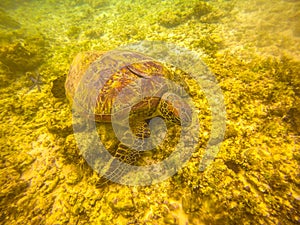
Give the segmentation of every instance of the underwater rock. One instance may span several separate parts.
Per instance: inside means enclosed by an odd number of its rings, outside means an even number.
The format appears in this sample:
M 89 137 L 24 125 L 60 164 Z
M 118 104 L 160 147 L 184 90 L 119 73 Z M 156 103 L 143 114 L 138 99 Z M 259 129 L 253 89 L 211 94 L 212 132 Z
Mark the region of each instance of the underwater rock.
M 47 183 L 45 187 L 46 187 L 45 189 L 45 193 L 48 194 L 52 192 L 56 187 L 58 184 L 60 180 L 60 178 L 58 177 L 56 177 L 52 180 L 47 181 Z
M 212 12 L 212 8 L 208 3 L 204 2 L 195 2 L 183 3 L 181 2 L 176 4 L 169 9 L 163 11 L 159 14 L 158 19 L 159 24 L 165 27 L 170 28 L 177 26 L 183 23 L 192 18 L 198 19 L 205 15 L 206 15 Z
M 300 103 L 297 104 L 299 105 L 296 105 L 292 108 L 289 110 L 288 115 L 290 118 L 292 127 L 293 127 L 296 132 L 300 134 Z
M 84 2 L 89 4 L 90 6 L 94 8 L 98 8 L 103 7 L 109 5 L 110 1 L 108 0 L 84 0 Z
M 57 98 L 65 98 L 65 96 L 66 98 L 64 85 L 65 81 L 65 77 L 59 77 L 53 81 L 53 83 L 51 91 L 54 97 Z
M 13 210 L 8 210 L 5 208 L 9 207 L 19 194 L 23 192 L 28 188 L 29 184 L 21 179 L 20 178 L 20 173 L 10 166 L 9 168 L 1 169 L 0 172 L 0 183 L 1 187 L 0 198 L 0 221 L 2 221 L 10 216 L 10 214 L 13 214 Z
M 120 214 L 125 217 L 129 217 L 133 215 L 134 215 L 136 209 L 131 195 L 130 189 L 125 189 L 127 190 L 123 190 L 118 193 L 112 193 L 109 197 L 108 202 L 109 200 L 109 205 L 112 209 L 115 212 Z
M 196 201 L 195 196 L 190 195 L 192 194 L 187 194 L 182 197 L 182 207 L 185 213 L 189 213 L 193 212 L 198 211 L 201 206 L 199 203 L 199 202 Z
M 293 32 L 294 36 L 299 37 L 300 37 L 300 21 L 299 24 L 294 27 Z
M 23 72 L 32 71 L 36 69 L 42 64 L 43 60 L 43 58 L 41 52 L 41 46 L 37 46 L 33 43 L 26 42 L 24 43 L 20 41 L 18 41 L 18 42 L 6 45 L 5 45 L 1 48 L 0 49 L 0 61 L 7 67 L 8 67 L 11 72 Z
M 225 164 L 228 168 L 229 169 L 235 172 L 235 173 L 239 173 L 241 170 L 241 165 L 240 165 L 236 162 L 233 160 L 228 160 L 224 162 L 226 163 Z
M 73 166 L 72 168 L 72 166 L 68 166 L 69 171 L 67 172 L 66 177 L 66 183 L 70 185 L 74 185 L 81 181 L 82 179 L 82 175 L 78 169 Z
M 173 215 L 172 214 L 168 214 L 165 218 L 164 216 L 164 221 L 163 219 L 164 224 L 175 225 L 179 224 L 179 222 L 177 218 Z
M 199 18 L 210 13 L 211 11 L 212 13 L 212 8 L 208 3 L 204 2 L 200 2 L 202 1 L 198 2 L 194 5 L 192 9 L 193 9 L 192 11 L 194 16 L 198 18 Z
M 92 39 L 97 39 L 102 36 L 104 35 L 104 31 L 101 29 L 96 29 L 92 28 L 94 29 L 89 29 L 84 32 L 84 34 L 87 38 Z
M 160 25 L 165 26 L 163 27 L 171 28 L 177 26 L 182 23 L 189 19 L 189 15 L 184 14 L 179 11 L 175 11 L 173 12 L 164 12 L 160 15 L 158 20 L 159 20 Z
M 80 27 L 76 26 L 71 26 L 66 33 L 68 37 L 68 38 L 73 39 L 77 39 L 81 31 Z
M 28 3 L 29 2 L 33 0 L 13 0 L 15 1 L 9 0 L 1 0 L 0 5 L 0 7 L 2 7 L 6 9 L 14 9 L 19 7 L 23 5 L 24 4 Z
M 21 24 L 15 20 L 10 16 L 2 9 L 0 9 L 0 27 L 15 29 L 17 29 L 21 27 Z
M 77 6 L 83 4 L 88 4 L 90 7 L 95 8 L 99 8 L 104 7 L 110 4 L 110 1 L 108 0 L 74 0 L 70 1 L 65 1 L 68 5 L 73 6 Z

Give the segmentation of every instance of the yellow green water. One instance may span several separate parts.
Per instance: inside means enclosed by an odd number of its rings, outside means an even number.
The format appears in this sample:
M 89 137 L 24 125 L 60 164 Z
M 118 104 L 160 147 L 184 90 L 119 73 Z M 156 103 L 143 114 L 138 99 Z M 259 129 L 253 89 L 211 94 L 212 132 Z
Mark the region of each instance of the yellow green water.
M 267 0 L 231 1 L 212 0 L 208 1 L 155 1 L 79 0 L 57 1 L 53 0 L 37 1 L 1 0 L 0 7 L 0 144 L 1 149 L 0 178 L 0 224 L 167 224 L 190 225 L 277 224 L 300 224 L 300 174 L 299 170 L 300 152 L 300 2 L 296 0 L 276 1 Z M 198 171 L 199 163 L 206 144 L 200 141 L 197 150 L 187 165 L 172 177 L 161 183 L 145 187 L 131 187 L 114 184 L 102 187 L 100 178 L 87 164 L 77 148 L 73 133 L 71 107 L 65 97 L 64 82 L 72 60 L 78 52 L 86 50 L 110 50 L 125 44 L 142 40 L 157 40 L 169 42 L 198 52 L 215 75 L 223 92 L 226 105 L 226 133 L 219 152 L 212 164 L 203 172 Z M 203 135 L 205 140 L 208 131 L 204 130 Z

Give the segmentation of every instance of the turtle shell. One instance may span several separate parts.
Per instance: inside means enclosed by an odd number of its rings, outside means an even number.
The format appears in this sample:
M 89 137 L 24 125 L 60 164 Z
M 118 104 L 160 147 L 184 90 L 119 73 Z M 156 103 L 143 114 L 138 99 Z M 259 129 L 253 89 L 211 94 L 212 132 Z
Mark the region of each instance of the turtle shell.
M 162 64 L 145 55 L 131 51 L 114 50 L 107 52 L 92 51 L 80 53 L 76 56 L 72 63 L 65 85 L 66 92 L 68 99 L 76 105 L 76 110 L 81 114 L 89 118 L 94 119 L 99 122 L 110 122 L 113 114 L 126 115 L 133 108 L 132 115 L 137 114 L 142 120 L 153 117 L 156 111 L 160 98 L 168 89 L 166 84 L 163 78 L 170 76 L 170 71 Z M 137 103 L 133 107 L 133 102 Z

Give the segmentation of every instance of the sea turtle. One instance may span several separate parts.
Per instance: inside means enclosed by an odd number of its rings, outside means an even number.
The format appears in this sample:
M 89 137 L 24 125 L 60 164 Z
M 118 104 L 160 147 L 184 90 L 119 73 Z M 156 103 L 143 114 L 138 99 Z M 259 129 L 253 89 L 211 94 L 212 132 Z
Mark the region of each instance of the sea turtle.
M 163 64 L 143 54 L 131 51 L 123 50 L 108 51 L 110 52 L 91 51 L 79 53 L 74 59 L 71 65 L 70 70 L 67 76 L 65 86 L 67 98 L 74 104 L 76 104 L 78 113 L 89 119 L 102 123 L 111 123 L 113 115 L 118 114 L 119 118 L 118 123 L 122 125 L 126 118 L 122 118 L 129 114 L 129 123 L 132 131 L 136 138 L 128 148 L 128 143 L 132 142 L 132 137 L 128 142 L 128 136 L 126 132 L 123 135 L 113 156 L 118 159 L 128 164 L 133 164 L 140 158 L 140 150 L 143 150 L 145 141 L 150 135 L 149 121 L 155 117 L 161 117 L 167 122 L 185 126 L 189 126 L 191 122 L 191 110 L 188 104 L 182 99 L 176 95 L 170 92 L 172 88 L 170 84 L 164 81 L 172 77 L 170 70 L 166 68 Z M 140 99 L 133 105 L 129 105 L 133 102 L 132 99 Z M 107 176 L 110 177 L 109 173 L 113 174 L 115 172 L 109 171 Z

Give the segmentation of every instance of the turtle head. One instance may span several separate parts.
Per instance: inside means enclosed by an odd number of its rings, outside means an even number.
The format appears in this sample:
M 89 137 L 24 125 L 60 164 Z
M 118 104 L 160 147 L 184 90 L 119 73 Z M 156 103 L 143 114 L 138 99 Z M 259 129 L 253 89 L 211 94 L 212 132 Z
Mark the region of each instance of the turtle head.
M 160 116 L 173 123 L 187 127 L 191 124 L 192 118 L 192 111 L 190 107 L 186 101 L 177 95 L 173 93 L 167 93 L 162 96 L 162 97 L 158 106 L 158 109 Z

